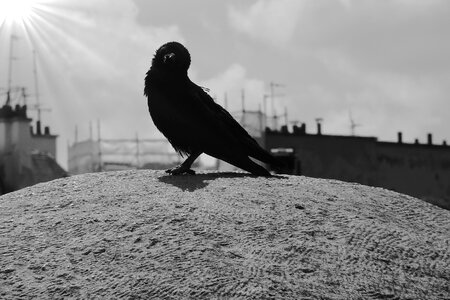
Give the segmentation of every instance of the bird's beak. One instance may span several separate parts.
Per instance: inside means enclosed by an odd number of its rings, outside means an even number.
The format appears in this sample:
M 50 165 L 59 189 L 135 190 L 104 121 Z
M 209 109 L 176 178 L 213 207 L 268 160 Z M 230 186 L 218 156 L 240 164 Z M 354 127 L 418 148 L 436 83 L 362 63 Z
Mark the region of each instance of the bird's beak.
M 167 62 L 174 59 L 175 58 L 175 54 L 174 53 L 171 53 L 164 55 L 163 60 L 164 63 L 168 63 Z

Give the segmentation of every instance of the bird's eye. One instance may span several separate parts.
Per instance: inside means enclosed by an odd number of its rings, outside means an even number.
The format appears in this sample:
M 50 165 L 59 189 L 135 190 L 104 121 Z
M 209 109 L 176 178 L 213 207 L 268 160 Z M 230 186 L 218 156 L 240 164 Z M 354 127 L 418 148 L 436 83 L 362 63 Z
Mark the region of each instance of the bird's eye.
M 174 61 L 175 59 L 175 54 L 173 53 L 167 53 L 169 54 L 165 54 L 163 57 L 163 62 L 166 63 L 171 62 L 169 61 Z

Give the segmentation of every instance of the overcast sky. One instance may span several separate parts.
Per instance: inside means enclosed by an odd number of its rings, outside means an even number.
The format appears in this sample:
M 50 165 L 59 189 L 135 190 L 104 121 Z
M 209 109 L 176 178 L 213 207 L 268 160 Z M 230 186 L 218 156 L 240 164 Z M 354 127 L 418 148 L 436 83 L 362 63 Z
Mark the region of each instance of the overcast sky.
M 241 110 L 241 88 L 246 90 L 246 109 L 257 110 L 269 88 L 269 81 L 285 84 L 276 91 L 285 95 L 276 99 L 275 109 L 280 113 L 287 107 L 290 121 L 306 122 L 308 132 L 315 132 L 314 118 L 324 118 L 322 129 L 325 134 L 350 134 L 349 111 L 360 126 L 356 128 L 356 135 L 377 136 L 381 140 L 394 141 L 398 131 L 403 131 L 405 143 L 417 138 L 425 143 L 427 133 L 433 133 L 434 142 L 450 141 L 450 0 L 261 0 L 247 1 L 193 0 L 189 1 L 149 0 L 40 0 L 32 18 L 23 26 L 14 26 L 18 39 L 14 41 L 13 86 L 26 85 L 30 94 L 34 94 L 32 49 L 36 49 L 40 100 L 52 111 L 43 113 L 43 120 L 59 137 L 59 161 L 66 167 L 66 143 L 74 141 L 74 127 L 78 125 L 80 140 L 88 138 L 90 121 L 100 120 L 102 138 L 134 138 L 137 132 L 141 138 L 160 137 L 149 116 L 146 101 L 143 95 L 143 79 L 156 49 L 165 42 L 175 40 L 184 43 L 191 53 L 192 62 L 189 74 L 192 80 L 209 88 L 221 105 L 226 91 L 229 111 Z M 0 87 L 6 88 L 11 24 L 3 24 L 0 31 Z

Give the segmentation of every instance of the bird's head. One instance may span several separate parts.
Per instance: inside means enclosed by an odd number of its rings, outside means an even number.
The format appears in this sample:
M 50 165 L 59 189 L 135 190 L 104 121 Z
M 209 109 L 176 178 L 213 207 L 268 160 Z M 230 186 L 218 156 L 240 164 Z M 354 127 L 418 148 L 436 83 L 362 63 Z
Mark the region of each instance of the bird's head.
M 160 47 L 156 52 L 151 65 L 162 69 L 169 70 L 176 72 L 181 72 L 185 73 L 188 69 L 191 61 L 189 52 L 181 43 L 175 42 L 168 42 Z

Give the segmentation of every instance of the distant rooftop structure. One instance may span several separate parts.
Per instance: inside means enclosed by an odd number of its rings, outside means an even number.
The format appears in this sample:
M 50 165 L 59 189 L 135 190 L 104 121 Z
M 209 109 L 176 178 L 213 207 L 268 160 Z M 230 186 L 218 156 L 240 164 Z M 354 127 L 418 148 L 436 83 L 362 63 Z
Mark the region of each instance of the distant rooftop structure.
M 70 174 L 78 174 L 92 172 L 145 168 L 154 169 L 162 169 L 172 167 L 181 162 L 179 156 L 173 149 L 168 141 L 164 139 L 102 139 L 96 140 L 90 139 L 73 143 L 68 150 L 68 165 Z
M 48 109 L 41 108 L 39 100 L 36 60 L 35 52 L 33 49 L 33 72 L 35 83 L 35 87 L 34 94 L 36 102 L 32 107 L 37 110 L 37 121 L 34 128 L 31 124 L 33 120 L 27 116 L 27 101 L 29 96 L 26 92 L 26 88 L 22 86 L 13 86 L 13 63 L 17 58 L 14 54 L 14 43 L 18 37 L 12 33 L 10 37 L 9 50 L 8 81 L 7 88 L 0 88 L 1 94 L 6 96 L 2 107 L 0 107 L 0 194 L 12 191 L 41 182 L 67 176 L 67 174 L 58 164 L 55 159 L 56 155 L 56 143 L 57 135 L 51 134 L 48 125 L 42 132 L 41 119 L 41 112 Z
M 432 134 L 427 135 L 426 142 L 420 144 L 418 139 L 410 143 L 406 143 L 401 132 L 397 134 L 398 138 L 396 142 L 379 141 L 376 137 L 333 135 L 324 134 L 320 122 L 317 122 L 317 130 L 313 133 L 307 133 L 305 123 L 300 126 L 294 125 L 291 131 L 286 125 L 277 130 L 266 129 L 264 141 L 264 147 L 285 161 L 287 167 L 281 171 L 285 173 L 341 180 L 351 182 L 357 182 L 365 185 L 382 187 L 417 197 L 445 208 L 450 209 L 450 148 L 445 140 L 440 144 L 433 143 Z
M 13 107 L 8 104 L 4 104 L 0 109 L 0 193 L 10 192 L 21 188 L 41 182 L 67 176 L 67 174 L 57 163 L 55 159 L 56 155 L 56 143 L 57 135 L 50 134 L 50 127 L 45 127 L 42 133 L 40 121 L 36 122 L 35 129 L 31 125 L 32 119 L 27 116 L 27 106 L 18 104 Z

